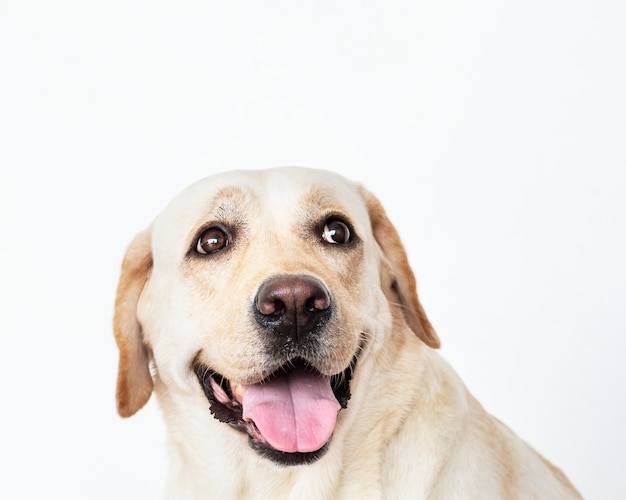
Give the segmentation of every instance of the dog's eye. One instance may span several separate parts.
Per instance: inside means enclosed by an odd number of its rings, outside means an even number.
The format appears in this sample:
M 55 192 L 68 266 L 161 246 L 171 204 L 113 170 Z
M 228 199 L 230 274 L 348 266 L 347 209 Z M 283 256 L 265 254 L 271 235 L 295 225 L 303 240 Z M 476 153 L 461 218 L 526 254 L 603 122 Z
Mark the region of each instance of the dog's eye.
M 229 243 L 229 238 L 227 233 L 222 229 L 218 227 L 211 227 L 203 232 L 198 239 L 196 246 L 196 252 L 206 255 L 224 249 Z
M 326 242 L 333 244 L 338 244 L 342 245 L 351 242 L 351 233 L 347 224 L 339 219 L 334 218 L 328 220 L 324 226 L 322 237 Z

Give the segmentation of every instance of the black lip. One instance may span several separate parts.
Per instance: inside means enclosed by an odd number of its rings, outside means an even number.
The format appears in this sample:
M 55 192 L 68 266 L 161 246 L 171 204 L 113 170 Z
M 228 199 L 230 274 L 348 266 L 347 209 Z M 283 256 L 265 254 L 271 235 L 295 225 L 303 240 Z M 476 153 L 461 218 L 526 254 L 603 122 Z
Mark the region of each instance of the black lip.
M 280 451 L 273 448 L 265 443 L 255 442 L 250 436 L 249 441 L 249 446 L 261 456 L 281 466 L 286 466 L 307 465 L 313 463 L 325 455 L 329 447 L 332 437 L 317 451 L 305 453 L 296 452 L 290 453 Z
M 315 462 L 325 454 L 330 444 L 330 439 L 318 450 L 306 453 L 289 453 L 274 449 L 259 437 L 260 435 L 253 422 L 245 421 L 242 416 L 243 408 L 232 394 L 230 381 L 201 363 L 196 363 L 193 368 L 205 395 L 210 404 L 210 413 L 219 421 L 228 424 L 234 429 L 248 434 L 250 447 L 261 456 L 281 466 L 305 465 Z M 342 372 L 331 377 L 331 387 L 342 409 L 346 409 L 350 398 L 350 382 L 356 366 L 356 356 L 347 368 Z M 225 404 L 217 400 L 211 386 L 211 380 L 219 384 L 221 388 L 230 398 L 230 402 Z M 290 370 L 287 365 L 280 370 Z M 308 363 L 298 360 L 297 362 L 308 365 Z M 294 362 L 290 362 L 288 366 L 293 366 Z

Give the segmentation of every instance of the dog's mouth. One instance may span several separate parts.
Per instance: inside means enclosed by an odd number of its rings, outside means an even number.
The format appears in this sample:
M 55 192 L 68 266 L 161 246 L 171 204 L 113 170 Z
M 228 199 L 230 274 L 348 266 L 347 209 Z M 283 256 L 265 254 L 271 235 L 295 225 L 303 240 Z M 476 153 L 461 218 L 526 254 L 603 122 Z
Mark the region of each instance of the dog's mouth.
M 246 385 L 229 380 L 200 363 L 194 364 L 194 370 L 210 403 L 210 411 L 218 420 L 248 434 L 250 446 L 261 455 L 281 465 L 298 465 L 311 463 L 322 457 L 327 450 L 333 433 L 339 411 L 347 406 L 350 395 L 350 382 L 356 363 L 356 357 L 343 372 L 331 376 L 324 375 L 304 360 L 298 359 L 282 367 L 260 382 Z

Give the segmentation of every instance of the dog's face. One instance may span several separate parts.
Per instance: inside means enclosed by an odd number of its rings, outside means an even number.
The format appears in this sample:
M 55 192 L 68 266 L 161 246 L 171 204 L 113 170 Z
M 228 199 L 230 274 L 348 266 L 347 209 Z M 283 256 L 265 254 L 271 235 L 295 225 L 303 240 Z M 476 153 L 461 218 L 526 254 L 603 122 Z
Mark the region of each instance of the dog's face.
M 116 305 L 115 332 L 121 354 L 118 387 L 118 411 L 124 416 L 132 415 L 148 400 L 156 377 L 158 389 L 183 398 L 202 398 L 207 418 L 218 418 L 228 432 L 244 432 L 253 450 L 278 463 L 290 465 L 313 462 L 325 452 L 337 424 L 337 413 L 349 403 L 352 376 L 364 357 L 384 344 L 396 303 L 404 310 L 403 319 L 422 340 L 434 348 L 439 342 L 417 300 L 414 279 L 397 234 L 374 197 L 355 184 L 331 172 L 294 168 L 226 173 L 200 181 L 181 193 L 130 246 L 123 266 Z

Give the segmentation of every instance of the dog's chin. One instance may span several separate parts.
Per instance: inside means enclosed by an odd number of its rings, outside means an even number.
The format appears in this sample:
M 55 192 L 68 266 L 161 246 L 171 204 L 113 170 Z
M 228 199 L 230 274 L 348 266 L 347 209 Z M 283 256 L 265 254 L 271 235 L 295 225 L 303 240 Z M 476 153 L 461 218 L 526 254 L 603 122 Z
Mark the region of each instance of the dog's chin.
M 294 466 L 314 463 L 326 453 L 332 439 L 332 432 L 325 442 L 320 442 L 316 450 L 310 447 L 303 451 L 284 451 L 270 444 L 252 418 L 244 418 L 243 398 L 239 392 L 239 386 L 200 362 L 196 362 L 193 367 L 205 395 L 210 405 L 210 411 L 216 419 L 239 431 L 247 434 L 249 446 L 259 455 L 280 466 Z M 330 385 L 338 410 L 347 408 L 350 397 L 350 384 L 357 360 L 356 355 L 346 369 L 330 378 Z M 301 359 L 291 361 L 274 372 L 260 383 L 269 384 L 274 377 L 289 377 L 290 372 L 298 370 L 307 373 L 310 377 L 322 376 L 313 366 Z

